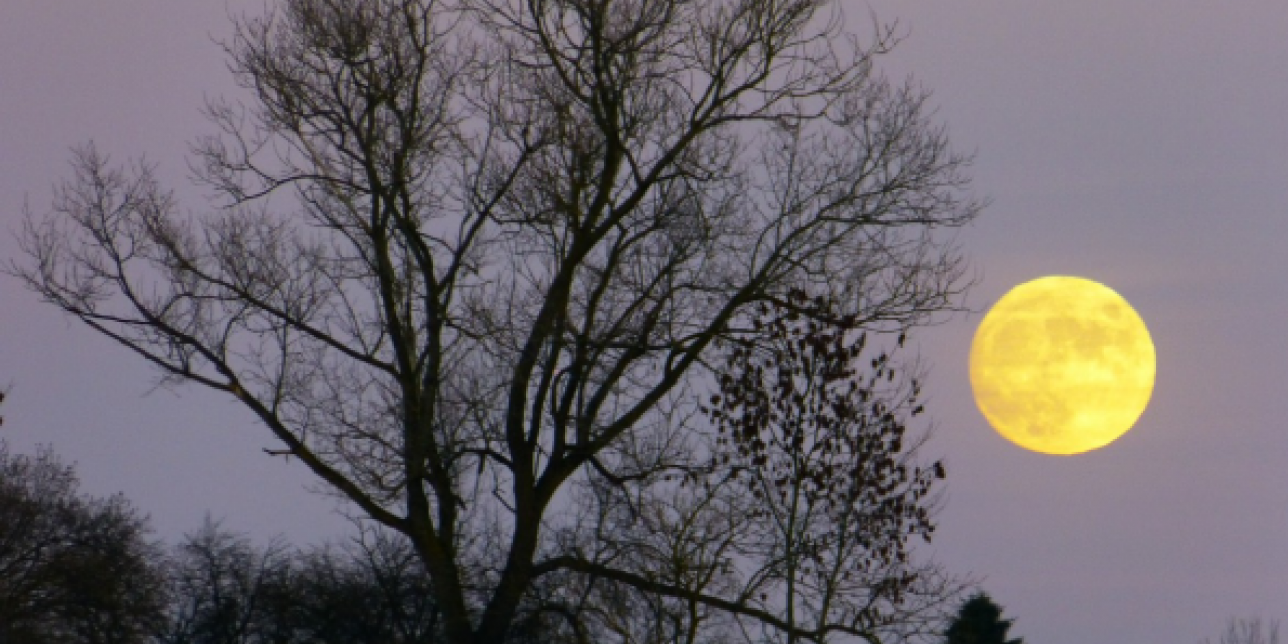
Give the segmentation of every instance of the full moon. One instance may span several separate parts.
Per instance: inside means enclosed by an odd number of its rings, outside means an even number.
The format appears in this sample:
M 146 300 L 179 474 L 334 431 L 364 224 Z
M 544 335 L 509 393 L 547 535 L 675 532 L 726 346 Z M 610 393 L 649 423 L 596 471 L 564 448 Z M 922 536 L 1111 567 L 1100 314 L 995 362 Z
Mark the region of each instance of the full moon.
M 1048 276 L 1018 285 L 997 301 L 981 322 L 973 340 L 970 356 L 970 377 L 976 403 L 989 423 L 1005 438 L 1026 449 L 1049 454 L 1078 454 L 1106 446 L 1127 432 L 1144 412 L 1152 393 L 1156 370 L 1156 353 L 1145 323 L 1122 296 L 1100 283 L 1076 277 Z

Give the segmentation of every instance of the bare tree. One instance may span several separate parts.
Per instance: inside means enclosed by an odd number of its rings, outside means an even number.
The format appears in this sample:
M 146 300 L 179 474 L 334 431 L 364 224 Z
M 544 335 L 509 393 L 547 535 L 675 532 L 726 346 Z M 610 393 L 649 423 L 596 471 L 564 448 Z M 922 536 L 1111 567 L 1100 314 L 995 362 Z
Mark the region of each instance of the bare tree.
M 1214 643 L 1219 644 L 1278 644 L 1279 623 L 1275 620 L 1265 624 L 1260 617 L 1242 618 L 1232 618 L 1227 621 L 1226 629 Z M 1206 638 L 1199 644 L 1214 644 L 1211 638 Z
M 612 471 L 636 473 L 629 486 L 623 476 L 598 471 L 580 486 L 583 523 L 556 536 L 566 541 L 556 562 L 585 574 L 586 580 L 566 580 L 559 606 L 574 607 L 581 627 L 601 634 L 587 641 L 692 642 L 720 641 L 714 634 L 742 634 L 728 641 L 782 642 L 902 639 L 933 634 L 967 583 L 944 574 L 935 564 L 913 562 L 910 538 L 929 539 L 934 529 L 934 483 L 945 475 L 941 462 L 917 463 L 917 452 L 929 434 L 909 431 L 907 424 L 923 412 L 918 379 L 902 372 L 893 354 L 904 345 L 903 334 L 886 348 L 867 345 L 867 334 L 844 324 L 834 326 L 797 314 L 794 309 L 765 302 L 751 322 L 756 335 L 720 344 L 725 363 L 715 368 L 717 386 L 692 433 L 614 456 Z M 797 307 L 833 308 L 824 301 L 809 303 L 798 290 L 785 298 Z
M 524 607 L 550 576 L 590 583 L 608 573 L 584 567 L 574 546 L 606 543 L 571 501 L 579 483 L 597 475 L 627 488 L 691 466 L 676 449 L 695 428 L 696 398 L 710 383 L 720 342 L 758 342 L 754 307 L 770 302 L 827 326 L 898 330 L 952 307 L 963 286 L 961 259 L 936 229 L 970 222 L 979 205 L 964 194 L 966 159 L 950 151 L 944 132 L 927 119 L 924 91 L 884 79 L 874 65 L 895 39 L 882 27 L 866 42 L 843 32 L 841 16 L 821 0 L 284 0 L 265 16 L 241 20 L 227 50 L 232 71 L 251 102 L 212 101 L 206 111 L 220 132 L 195 143 L 193 169 L 222 205 L 213 214 L 186 217 L 146 164 L 118 167 L 90 146 L 74 154 L 74 176 L 59 188 L 49 217 L 32 217 L 22 239 L 31 261 L 12 268 L 40 296 L 153 363 L 170 383 L 189 382 L 227 393 L 253 412 L 288 453 L 367 516 L 410 540 L 429 574 L 450 643 L 499 643 L 516 623 L 568 615 L 569 606 Z M 826 626 L 770 616 L 733 589 L 619 575 L 615 583 L 731 620 L 755 620 L 778 632 L 821 639 Z M 703 521 L 733 521 L 735 509 L 698 503 Z
M 277 539 L 263 548 L 256 548 L 244 537 L 224 530 L 208 517 L 201 528 L 185 537 L 168 562 L 169 608 L 166 624 L 155 633 L 156 641 L 172 644 L 199 642 L 210 644 L 256 644 L 262 642 L 296 641 L 288 636 L 294 628 L 292 611 L 298 599 L 294 590 L 294 562 L 291 551 L 285 543 Z
M 231 533 L 210 520 L 176 547 L 167 569 L 170 584 L 169 607 L 165 624 L 156 630 L 153 641 L 165 644 L 292 644 L 418 644 L 441 641 L 433 637 L 441 620 L 418 558 L 407 541 L 394 539 L 390 534 L 366 528 L 357 539 L 343 547 L 326 546 L 301 552 L 277 539 L 259 548 L 242 535 Z
M 759 603 L 785 624 L 810 625 L 797 631 L 780 627 L 789 642 L 826 639 L 829 632 L 875 639 L 883 632 L 902 637 L 932 633 L 947 605 L 964 587 L 931 565 L 912 562 L 910 539 L 929 541 L 934 530 L 935 482 L 946 476 L 942 462 L 918 463 L 917 456 L 929 433 L 909 431 L 908 424 L 925 412 L 915 365 L 904 365 L 894 358 L 907 339 L 904 332 L 888 347 L 869 347 L 868 336 L 849 324 L 829 325 L 797 315 L 789 308 L 764 304 L 752 325 L 760 331 L 756 342 L 741 339 L 728 348 L 726 363 L 718 374 L 719 388 L 705 411 L 718 430 L 711 469 L 731 480 L 735 507 L 747 508 L 740 528 L 727 539 L 747 554 L 739 559 L 753 564 L 740 578 L 753 582 L 741 594 L 773 598 Z M 797 306 L 807 305 L 803 291 L 788 294 Z M 834 308 L 817 300 L 816 309 Z
M 0 440 L 0 642 L 96 644 L 140 644 L 160 619 L 164 600 L 162 573 L 156 563 L 160 550 L 156 543 L 147 540 L 148 525 L 121 495 L 97 499 L 82 494 L 73 467 L 64 464 L 46 447 L 31 456 L 11 453 L 4 442 Z
M 360 536 L 338 548 L 326 547 L 303 553 L 296 586 L 301 608 L 299 622 L 305 641 L 327 644 L 363 644 L 379 642 L 393 644 L 424 644 L 443 641 L 438 635 L 443 620 L 421 562 L 409 542 L 398 535 L 364 526 Z

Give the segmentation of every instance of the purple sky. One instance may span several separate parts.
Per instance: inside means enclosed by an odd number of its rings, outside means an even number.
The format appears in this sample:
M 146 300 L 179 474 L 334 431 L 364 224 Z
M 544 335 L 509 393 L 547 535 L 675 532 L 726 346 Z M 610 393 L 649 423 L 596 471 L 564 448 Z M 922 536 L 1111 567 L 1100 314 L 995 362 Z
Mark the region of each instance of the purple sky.
M 1186 644 L 1217 633 L 1230 614 L 1288 619 L 1288 332 L 1288 5 L 1280 1 L 1106 0 L 1043 3 L 1032 0 L 874 0 L 870 5 L 882 19 L 898 18 L 910 36 L 886 62 L 892 75 L 912 73 L 929 88 L 958 148 L 977 151 L 976 190 L 995 202 L 961 238 L 982 279 L 968 303 L 982 311 L 1012 286 L 1046 274 L 1078 275 L 1106 283 L 1131 301 L 1151 329 L 1158 354 L 1158 381 L 1151 405 L 1136 428 L 1103 450 L 1071 458 L 1023 452 L 992 432 L 971 402 L 966 359 L 977 316 L 961 316 L 920 336 L 922 355 L 931 364 L 930 409 L 939 426 L 927 454 L 944 456 L 949 467 L 948 497 L 934 551 L 949 569 L 984 576 L 984 586 L 1018 621 L 1012 631 L 1031 644 Z M 11 279 L 0 277 L 0 385 L 12 385 L 3 434 L 19 452 L 44 441 L 77 465 L 87 490 L 100 494 L 121 491 L 151 515 L 160 534 L 170 539 L 196 527 L 207 510 L 237 530 L 311 543 L 348 532 L 329 500 L 304 491 L 312 480 L 298 467 L 263 455 L 268 435 L 231 403 L 194 389 L 151 392 L 152 374 L 140 361 L 44 306 Z M 50 183 L 66 175 L 68 147 L 92 139 L 120 160 L 146 153 L 189 205 L 202 205 L 185 180 L 185 141 L 209 130 L 197 112 L 203 97 L 233 89 L 211 37 L 228 31 L 224 3 L 163 0 L 4 0 L 0 13 L 0 262 L 13 257 L 24 198 L 38 211 L 48 204 Z M 865 31 L 868 4 L 846 1 L 853 26 Z M 261 4 L 238 0 L 233 9 Z

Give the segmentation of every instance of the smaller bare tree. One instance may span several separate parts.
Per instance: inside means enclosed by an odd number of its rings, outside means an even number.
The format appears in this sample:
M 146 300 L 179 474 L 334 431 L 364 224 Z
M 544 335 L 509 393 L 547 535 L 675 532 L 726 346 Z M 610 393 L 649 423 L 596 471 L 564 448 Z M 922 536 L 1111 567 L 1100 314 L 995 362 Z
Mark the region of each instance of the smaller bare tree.
M 713 393 L 699 414 L 676 424 L 683 430 L 614 454 L 577 500 L 588 532 L 605 535 L 595 542 L 569 543 L 565 548 L 581 554 L 554 561 L 583 575 L 559 580 L 549 593 L 533 592 L 531 613 L 573 642 L 604 641 L 641 643 L 890 641 L 933 633 L 969 582 L 943 574 L 936 565 L 913 558 L 913 540 L 928 540 L 934 530 L 935 483 L 945 475 L 941 462 L 919 463 L 918 452 L 928 434 L 910 429 L 922 412 L 920 380 L 893 357 L 905 338 L 869 342 L 858 326 L 823 324 L 802 309 L 823 317 L 834 304 L 794 290 L 783 305 L 763 304 L 745 322 L 755 337 L 723 343 Z
M 718 370 L 719 393 L 711 398 L 707 414 L 718 435 L 712 456 L 732 471 L 743 499 L 745 531 L 762 535 L 752 550 L 763 554 L 746 578 L 759 584 L 758 593 L 773 598 L 762 606 L 795 628 L 780 629 L 784 641 L 829 641 L 846 635 L 872 641 L 929 633 L 965 583 L 947 578 L 932 564 L 913 562 L 911 540 L 929 541 L 936 527 L 932 517 L 937 504 L 931 488 L 946 475 L 942 462 L 918 463 L 919 451 L 929 434 L 911 428 L 924 409 L 915 362 L 907 368 L 893 357 L 907 339 L 903 332 L 891 346 L 869 346 L 868 335 L 851 319 L 827 326 L 799 311 L 833 312 L 835 303 L 797 291 L 788 294 L 788 306 L 761 305 L 751 323 L 761 337 L 756 342 L 730 343 L 724 368 Z
M 371 642 L 386 644 L 420 644 L 442 642 L 442 616 L 422 564 L 410 543 L 396 534 L 363 524 L 359 536 L 337 547 L 327 546 L 301 553 L 299 569 L 294 584 L 302 641 L 324 644 L 365 644 Z
M 313 644 L 417 644 L 442 641 L 439 632 L 442 620 L 421 564 L 410 544 L 392 534 L 363 526 L 359 537 L 338 547 L 328 545 L 301 551 L 278 539 L 261 547 L 209 520 L 176 548 L 169 569 L 171 592 L 167 625 L 156 633 L 154 644 L 276 644 L 302 642 Z
M 1227 622 L 1226 629 L 1216 641 L 1206 637 L 1200 644 L 1279 644 L 1279 624 L 1278 620 L 1265 623 L 1260 617 L 1240 618 L 1231 617 Z
M 155 565 L 159 551 L 157 544 L 147 539 L 149 529 L 145 519 L 122 497 L 94 498 L 82 494 L 73 468 L 61 462 L 47 446 L 32 456 L 12 453 L 4 442 L 0 440 L 0 642 L 130 644 L 140 642 L 160 618 L 164 599 L 160 569 Z
M 169 576 L 171 597 L 168 623 L 157 635 L 157 641 L 166 644 L 177 644 L 195 641 L 229 643 L 243 643 L 273 641 L 269 635 L 287 630 L 288 626 L 280 608 L 289 601 L 293 562 L 288 546 L 279 540 L 262 549 L 254 547 L 246 538 L 222 529 L 218 522 L 207 519 L 201 528 L 189 534 L 177 548 L 170 562 Z

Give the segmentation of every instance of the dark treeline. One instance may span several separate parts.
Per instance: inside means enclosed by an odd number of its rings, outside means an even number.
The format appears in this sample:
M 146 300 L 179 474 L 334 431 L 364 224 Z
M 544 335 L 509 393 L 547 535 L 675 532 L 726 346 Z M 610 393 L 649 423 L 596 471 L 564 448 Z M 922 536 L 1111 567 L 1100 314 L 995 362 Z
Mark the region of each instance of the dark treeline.
M 147 519 L 121 495 L 98 499 L 80 491 L 75 471 L 46 446 L 32 455 L 15 453 L 0 439 L 0 644 L 292 644 L 296 643 L 375 644 L 442 642 L 442 616 L 421 564 L 407 540 L 382 530 L 363 527 L 354 538 L 342 543 L 300 548 L 277 538 L 261 546 L 209 519 L 176 544 L 167 545 L 153 538 Z M 1010 620 L 1000 620 L 1000 610 L 981 594 L 968 600 L 947 627 L 945 643 L 1020 642 L 1004 638 Z M 555 641 L 540 618 L 528 620 L 506 638 L 515 644 Z
M 406 541 L 369 529 L 344 544 L 297 548 L 278 540 L 260 546 L 210 520 L 169 547 L 153 538 L 146 518 L 121 495 L 97 499 L 79 491 L 76 473 L 47 447 L 32 455 L 15 454 L 0 441 L 0 644 L 196 644 L 391 643 L 433 642 L 440 617 L 420 563 Z

